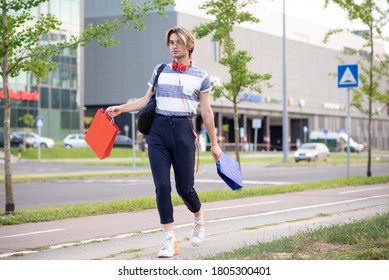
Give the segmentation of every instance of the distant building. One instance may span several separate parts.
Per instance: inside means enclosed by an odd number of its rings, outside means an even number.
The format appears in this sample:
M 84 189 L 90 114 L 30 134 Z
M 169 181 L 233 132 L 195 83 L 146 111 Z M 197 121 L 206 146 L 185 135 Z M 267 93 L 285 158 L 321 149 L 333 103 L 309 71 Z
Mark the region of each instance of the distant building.
M 72 132 L 78 132 L 83 129 L 83 116 L 84 112 L 83 97 L 83 59 L 82 54 L 83 50 L 73 50 L 65 49 L 58 57 L 53 57 L 53 61 L 57 62 L 58 68 L 50 73 L 47 79 L 42 84 L 37 85 L 34 77 L 28 73 L 21 73 L 18 77 L 11 79 L 9 83 L 12 109 L 11 118 L 11 131 L 23 130 L 24 124 L 21 118 L 26 114 L 30 114 L 34 116 L 42 116 L 44 121 L 42 129 L 42 135 L 51 137 L 57 139 L 62 139 L 68 134 Z M 84 13 L 83 8 L 84 4 L 84 0 L 52 0 L 42 4 L 38 8 L 33 11 L 34 16 L 38 17 L 42 14 L 52 13 L 62 22 L 61 30 L 46 34 L 42 38 L 42 44 L 61 40 L 68 39 L 73 35 L 79 35 L 84 27 Z M 1 111 L 0 118 L 0 122 L 4 124 L 4 102 L 3 93 L 1 89 L 0 94 L 0 105 Z

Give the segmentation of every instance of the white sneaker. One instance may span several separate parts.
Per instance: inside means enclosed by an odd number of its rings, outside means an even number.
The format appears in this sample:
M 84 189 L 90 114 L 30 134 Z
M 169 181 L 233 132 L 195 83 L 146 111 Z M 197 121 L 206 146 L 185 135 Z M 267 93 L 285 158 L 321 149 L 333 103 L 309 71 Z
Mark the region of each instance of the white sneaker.
M 198 222 L 194 221 L 193 224 L 192 230 L 190 236 L 190 241 L 192 246 L 196 247 L 200 246 L 204 239 L 205 233 L 205 226 L 204 222 Z
M 158 254 L 158 257 L 161 258 L 167 258 L 175 256 L 173 255 L 178 255 L 179 252 L 177 242 L 173 237 L 169 237 L 171 238 L 166 239 L 161 249 Z

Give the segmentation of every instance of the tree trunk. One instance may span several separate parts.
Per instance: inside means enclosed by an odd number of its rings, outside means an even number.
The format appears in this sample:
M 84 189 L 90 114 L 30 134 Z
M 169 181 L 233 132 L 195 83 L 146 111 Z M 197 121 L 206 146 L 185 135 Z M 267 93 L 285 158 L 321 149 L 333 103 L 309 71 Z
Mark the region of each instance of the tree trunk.
M 369 81 L 369 96 L 368 101 L 369 105 L 368 114 L 368 156 L 367 173 L 367 177 L 371 177 L 372 176 L 371 167 L 371 132 L 372 114 L 372 110 L 373 88 L 373 71 L 374 57 L 373 26 L 373 20 L 372 13 L 370 13 L 371 16 L 369 40 L 370 40 L 370 59 L 369 64 L 370 62 Z
M 5 170 L 5 188 L 6 198 L 5 213 L 10 214 L 14 213 L 15 209 L 12 182 L 11 154 L 10 135 L 10 130 L 11 108 L 10 98 L 8 84 L 8 78 L 9 74 L 7 70 L 8 70 L 8 42 L 7 21 L 7 14 L 6 9 L 2 6 L 2 24 L 4 28 L 4 31 L 2 35 L 2 42 L 4 50 L 2 67 L 2 71 L 3 87 L 5 103 L 4 118 L 4 158 L 5 162 L 4 166 Z
M 236 96 L 233 102 L 234 112 L 234 123 L 235 141 L 235 145 L 236 161 L 238 162 L 239 166 L 240 170 L 241 169 L 240 162 L 240 147 L 239 128 L 239 118 L 237 105 L 236 98 Z

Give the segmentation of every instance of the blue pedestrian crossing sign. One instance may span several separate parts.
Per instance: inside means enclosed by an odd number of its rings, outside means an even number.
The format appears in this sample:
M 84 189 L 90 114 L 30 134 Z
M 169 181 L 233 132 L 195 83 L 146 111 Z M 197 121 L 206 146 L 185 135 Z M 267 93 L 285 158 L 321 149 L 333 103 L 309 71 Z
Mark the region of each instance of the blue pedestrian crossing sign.
M 358 64 L 351 64 L 347 65 L 338 65 L 338 88 L 351 88 L 358 87 Z
M 43 126 L 44 120 L 42 116 L 37 116 L 36 119 L 36 125 L 38 128 L 42 128 Z

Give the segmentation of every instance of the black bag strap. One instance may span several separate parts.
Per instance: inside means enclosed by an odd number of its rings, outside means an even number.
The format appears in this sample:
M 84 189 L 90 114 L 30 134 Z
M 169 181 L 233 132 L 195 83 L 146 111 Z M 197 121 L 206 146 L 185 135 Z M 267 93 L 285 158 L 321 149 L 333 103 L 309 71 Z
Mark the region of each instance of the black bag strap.
M 152 90 L 153 93 L 154 91 L 154 90 L 157 84 L 160 73 L 161 73 L 166 65 L 167 64 L 161 64 L 158 69 L 157 72 L 153 85 Z

